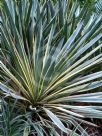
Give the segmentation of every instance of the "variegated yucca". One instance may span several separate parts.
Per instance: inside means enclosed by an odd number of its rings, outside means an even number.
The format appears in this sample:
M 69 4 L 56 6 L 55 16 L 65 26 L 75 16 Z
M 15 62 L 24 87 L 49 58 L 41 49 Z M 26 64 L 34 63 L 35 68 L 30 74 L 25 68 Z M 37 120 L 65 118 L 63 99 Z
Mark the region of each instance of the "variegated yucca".
M 36 131 L 41 129 L 42 136 L 45 134 L 47 135 L 43 129 L 47 127 L 53 136 L 58 135 L 58 131 L 56 128 L 56 126 L 62 131 L 66 133 L 71 133 L 70 125 L 74 126 L 78 126 L 79 133 L 84 130 L 78 123 L 90 123 L 84 120 L 84 118 L 102 118 L 102 106 L 99 105 L 102 104 L 102 94 L 101 90 L 102 82 L 102 71 L 101 67 L 102 59 L 102 51 L 101 53 L 102 45 L 101 41 L 102 35 L 102 16 L 95 17 L 94 15 L 91 15 L 89 20 L 85 18 L 89 16 L 87 7 L 85 5 L 81 8 L 77 1 L 73 2 L 69 0 L 59 0 L 54 3 L 50 0 L 46 1 L 42 0 L 38 3 L 37 0 L 3 0 L 1 9 L 2 13 L 2 17 L 0 24 L 0 32 L 1 36 L 0 51 L 0 95 L 9 98 L 17 100 L 17 106 L 20 107 L 26 111 L 30 110 L 36 114 L 36 118 L 32 119 L 36 122 L 38 120 L 42 129 L 39 127 Z M 84 136 L 88 135 L 85 131 Z

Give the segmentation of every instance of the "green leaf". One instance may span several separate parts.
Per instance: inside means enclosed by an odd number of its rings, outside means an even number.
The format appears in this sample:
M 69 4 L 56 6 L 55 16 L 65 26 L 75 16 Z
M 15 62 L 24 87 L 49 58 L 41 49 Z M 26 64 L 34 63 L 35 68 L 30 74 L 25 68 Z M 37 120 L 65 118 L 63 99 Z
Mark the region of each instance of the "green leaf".
M 68 133 L 67 129 L 65 127 L 58 117 L 55 115 L 49 110 L 45 108 L 43 108 L 46 113 L 49 117 L 54 123 L 58 128 L 60 128 L 63 132 Z
M 24 131 L 23 136 L 29 136 L 29 130 L 30 132 L 29 128 L 25 128 Z

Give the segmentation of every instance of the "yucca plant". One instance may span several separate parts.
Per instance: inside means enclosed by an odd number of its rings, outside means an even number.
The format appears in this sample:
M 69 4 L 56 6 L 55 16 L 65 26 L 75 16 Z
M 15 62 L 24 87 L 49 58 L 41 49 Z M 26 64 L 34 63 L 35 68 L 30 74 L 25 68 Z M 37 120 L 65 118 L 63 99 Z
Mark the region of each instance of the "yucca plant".
M 101 16 L 97 18 L 93 15 L 89 18 L 91 19 L 85 21 L 85 15 L 88 16 L 88 11 L 85 5 L 80 9 L 77 0 L 72 4 L 70 0 L 66 1 L 60 0 L 54 3 L 50 0 L 49 1 L 25 0 L 15 1 L 17 0 L 3 0 L 1 9 L 2 13 L 2 19 L 0 23 L 1 42 L 0 44 L 1 48 L 0 53 L 0 95 L 7 97 L 5 98 L 17 99 L 17 107 L 22 108 L 25 112 L 28 111 L 32 112 L 32 117 L 31 122 L 39 122 L 39 126 L 34 127 L 34 131 L 40 130 L 38 135 L 42 134 L 49 135 L 54 136 L 59 135 L 63 132 L 69 134 L 73 133 L 71 128 L 78 126 L 78 135 L 84 130 L 79 124 L 84 123 L 90 123 L 84 120 L 84 118 L 102 118 L 102 108 L 100 105 L 102 102 L 102 94 L 101 90 L 102 82 L 102 70 L 101 72 L 102 55 L 101 51 L 102 47 L 101 41 L 102 35 L 102 18 Z M 85 131 L 84 136 L 88 135 Z

